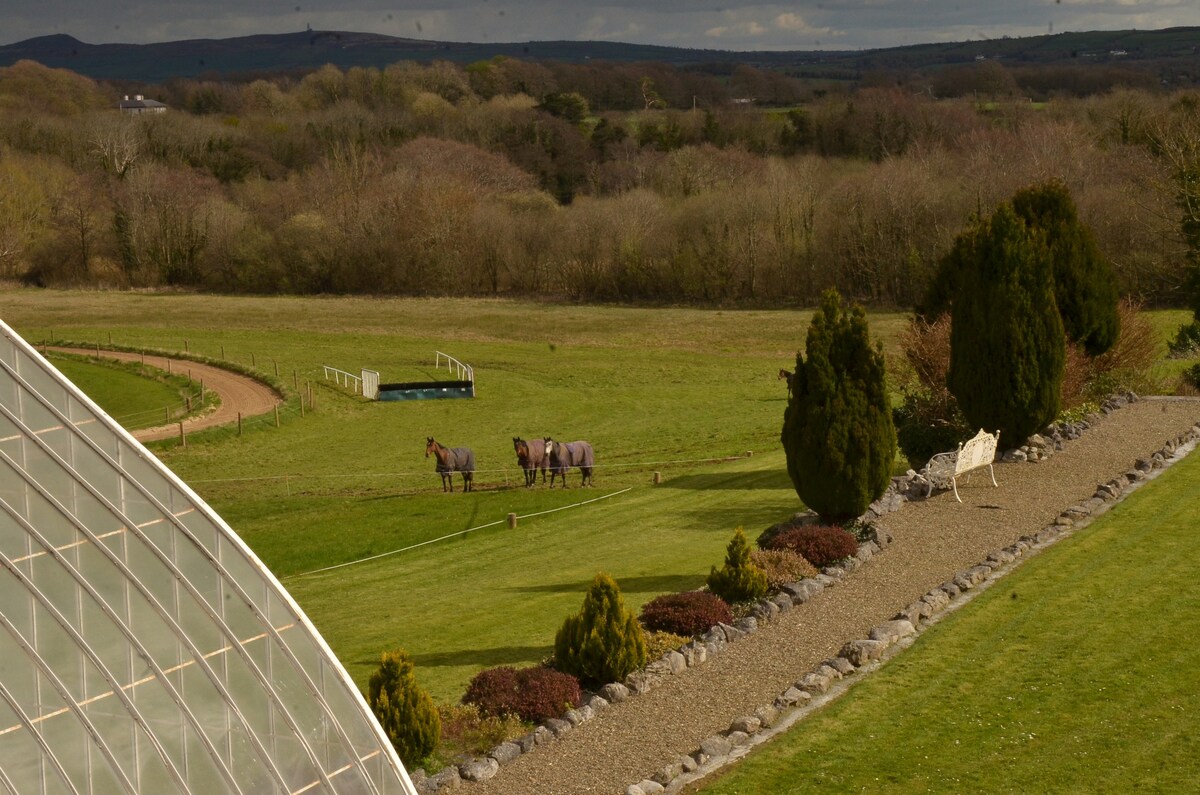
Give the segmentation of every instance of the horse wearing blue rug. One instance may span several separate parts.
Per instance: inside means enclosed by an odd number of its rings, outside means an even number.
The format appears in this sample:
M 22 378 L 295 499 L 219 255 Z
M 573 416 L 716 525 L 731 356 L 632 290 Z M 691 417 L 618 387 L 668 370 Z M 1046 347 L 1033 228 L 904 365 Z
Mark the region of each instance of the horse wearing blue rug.
M 543 485 L 546 481 L 546 472 L 549 460 L 549 447 L 546 439 L 524 440 L 519 437 L 514 437 L 513 442 L 518 463 L 524 471 L 526 487 L 530 487 L 536 483 L 537 470 L 541 471 Z
M 551 472 L 551 488 L 556 476 L 561 477 L 563 488 L 567 487 L 566 478 L 567 471 L 573 467 L 578 467 L 582 473 L 581 486 L 594 485 L 593 478 L 594 456 L 591 444 L 586 441 L 578 441 L 567 443 L 556 442 L 548 438 L 546 440 L 550 453 L 549 467 Z
M 431 437 L 427 437 L 426 458 L 433 454 L 437 460 L 435 470 L 442 478 L 443 491 L 453 492 L 453 472 L 461 472 L 463 480 L 463 492 L 473 491 L 473 474 L 475 470 L 475 457 L 473 451 L 468 448 L 448 448 L 438 443 Z

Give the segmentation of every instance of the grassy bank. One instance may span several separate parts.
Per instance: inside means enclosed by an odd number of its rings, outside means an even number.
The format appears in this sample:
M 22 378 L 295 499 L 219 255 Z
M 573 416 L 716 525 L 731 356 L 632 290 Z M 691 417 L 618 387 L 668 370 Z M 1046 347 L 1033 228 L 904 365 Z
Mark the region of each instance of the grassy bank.
M 1076 536 L 1039 555 L 923 635 L 915 646 L 854 687 L 846 696 L 759 749 L 721 777 L 689 791 L 715 795 L 825 791 L 947 792 L 973 790 L 993 792 L 1109 792 L 1189 790 L 1200 771 L 1200 742 L 1193 717 L 1200 708 L 1200 664 L 1189 643 L 1200 627 L 1200 585 L 1194 575 L 1196 564 L 1194 495 L 1200 487 L 1200 456 L 1193 454 Z

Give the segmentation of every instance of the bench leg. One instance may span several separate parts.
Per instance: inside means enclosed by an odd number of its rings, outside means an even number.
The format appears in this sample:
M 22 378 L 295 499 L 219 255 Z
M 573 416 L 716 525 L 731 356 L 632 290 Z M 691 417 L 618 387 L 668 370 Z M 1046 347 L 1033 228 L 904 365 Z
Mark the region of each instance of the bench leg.
M 999 487 L 995 479 L 992 464 L 989 463 L 989 473 L 991 477 L 992 482 L 995 487 Z
M 956 478 L 952 478 L 952 483 L 954 495 L 957 501 L 961 503 L 962 502 L 961 498 L 958 493 L 957 488 Z

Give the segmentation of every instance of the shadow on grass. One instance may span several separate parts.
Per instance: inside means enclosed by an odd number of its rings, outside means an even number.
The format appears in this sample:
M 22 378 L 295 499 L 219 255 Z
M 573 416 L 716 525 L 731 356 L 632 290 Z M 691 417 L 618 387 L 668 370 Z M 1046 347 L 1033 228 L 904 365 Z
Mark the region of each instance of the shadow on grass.
M 664 575 L 617 578 L 617 583 L 622 593 L 654 593 L 683 591 L 695 588 L 702 583 L 703 577 L 692 575 Z M 515 587 L 507 590 L 523 593 L 585 593 L 593 581 L 590 579 L 574 582 Z
M 741 526 L 750 538 L 755 538 L 760 530 L 784 521 L 790 520 L 795 513 L 804 509 L 797 499 L 783 502 L 770 501 L 760 506 L 739 506 L 727 508 L 707 508 L 684 512 L 681 516 L 694 518 L 695 522 L 703 522 L 707 528 L 725 528 L 721 532 L 727 532 L 726 540 L 731 537 L 735 528 Z M 713 561 L 719 565 L 721 561 Z
M 793 485 L 786 471 L 782 470 L 739 473 L 701 473 L 677 477 L 665 481 L 659 488 L 694 490 L 793 490 Z
M 541 660 L 553 654 L 553 644 L 543 646 L 509 646 L 416 654 L 411 655 L 412 662 L 419 667 L 434 667 L 475 665 L 489 667 L 505 665 L 524 664 L 531 660 Z M 378 665 L 377 659 L 370 664 Z

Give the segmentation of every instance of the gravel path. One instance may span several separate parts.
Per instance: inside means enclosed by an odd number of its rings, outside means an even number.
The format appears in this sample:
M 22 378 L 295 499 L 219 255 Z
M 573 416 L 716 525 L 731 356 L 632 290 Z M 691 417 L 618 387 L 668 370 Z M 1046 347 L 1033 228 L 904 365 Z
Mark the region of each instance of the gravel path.
M 221 403 L 214 411 L 191 417 L 182 422 L 187 433 L 236 422 L 239 412 L 243 418 L 265 414 L 281 403 L 282 399 L 274 390 L 255 379 L 214 366 L 188 360 L 145 354 L 144 363 L 167 372 L 169 359 L 171 372 L 188 373 L 193 381 L 203 381 L 205 390 L 214 390 L 220 397 Z M 133 436 L 140 441 L 154 441 L 179 435 L 178 422 L 167 425 L 132 431 Z M 143 361 L 141 353 L 100 350 L 100 356 L 125 362 Z M 95 349 L 50 348 L 68 353 L 85 356 L 96 356 Z
M 985 475 L 960 488 L 962 505 L 948 491 L 908 504 L 879 523 L 894 536 L 894 543 L 839 584 L 791 610 L 707 662 L 666 679 L 652 691 L 610 707 L 561 738 L 503 766 L 492 780 L 460 789 L 472 795 L 568 795 L 572 793 L 623 793 L 626 787 L 698 748 L 702 739 L 727 729 L 731 721 L 772 700 L 820 661 L 836 654 L 846 640 L 865 637 L 869 630 L 962 569 L 977 564 L 989 554 L 1049 525 L 1063 509 L 1090 498 L 1098 485 L 1130 469 L 1137 458 L 1148 456 L 1200 420 L 1200 400 L 1146 399 L 1129 405 L 1104 418 L 1057 454 L 1040 463 L 996 464 L 996 489 Z

